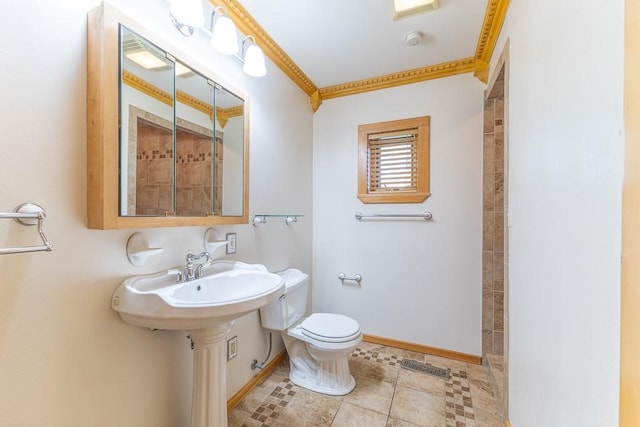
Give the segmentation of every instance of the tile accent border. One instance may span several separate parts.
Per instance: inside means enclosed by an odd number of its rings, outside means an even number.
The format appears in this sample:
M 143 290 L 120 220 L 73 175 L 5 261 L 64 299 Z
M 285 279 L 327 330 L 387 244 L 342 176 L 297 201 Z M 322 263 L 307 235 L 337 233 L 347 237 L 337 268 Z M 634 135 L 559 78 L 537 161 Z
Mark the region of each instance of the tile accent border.
M 246 384 L 227 401 L 227 410 L 230 411 L 243 399 L 259 384 L 273 372 L 286 356 L 287 354 L 284 348 L 280 353 L 275 356 L 267 365 L 264 369 L 259 372 Z
M 440 379 L 444 382 L 445 392 L 445 414 L 447 427 L 475 427 L 476 423 L 468 375 L 465 369 L 452 369 L 450 380 Z M 262 427 L 269 427 L 289 404 L 297 392 L 297 387 L 288 378 L 284 378 L 274 388 L 255 411 L 249 417 L 259 422 Z M 398 366 L 404 358 L 382 352 L 374 351 L 357 347 L 350 356 L 351 357 L 391 366 Z
M 427 354 L 478 365 L 482 365 L 482 357 L 480 356 L 444 349 L 413 343 L 366 334 L 363 337 L 363 341 L 376 344 L 379 344 L 391 347 L 399 348 L 405 350 L 414 351 Z
M 270 425 L 267 421 L 276 419 L 282 411 L 289 403 L 296 393 L 295 387 L 289 378 L 284 378 L 274 389 L 258 408 L 251 414 L 251 418 L 262 423 L 262 426 L 266 427 Z
M 464 370 L 456 370 L 452 369 L 451 374 L 451 379 L 446 382 L 445 387 L 445 401 L 446 423 L 446 427 L 475 426 L 475 418 L 467 372 Z
M 475 418 L 471 394 L 471 390 L 466 369 L 450 369 L 451 375 L 449 379 L 440 378 L 445 384 L 445 403 L 446 427 L 476 427 Z M 392 366 L 399 365 L 406 358 L 400 358 L 394 355 L 390 355 L 383 352 L 369 350 L 357 347 L 350 356 L 351 357 Z M 430 375 L 426 373 L 423 375 Z
M 402 360 L 397 356 L 393 355 L 389 355 L 379 352 L 375 352 L 357 347 L 350 356 L 351 357 L 386 364 L 384 365 L 394 366 L 399 365 Z

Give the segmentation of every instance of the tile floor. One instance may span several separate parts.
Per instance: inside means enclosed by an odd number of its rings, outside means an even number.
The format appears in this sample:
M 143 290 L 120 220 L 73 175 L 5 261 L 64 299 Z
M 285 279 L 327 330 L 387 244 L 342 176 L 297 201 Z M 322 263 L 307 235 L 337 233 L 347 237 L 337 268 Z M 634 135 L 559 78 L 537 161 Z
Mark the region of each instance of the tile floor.
M 364 342 L 350 356 L 350 369 L 356 380 L 356 388 L 346 396 L 329 396 L 311 392 L 291 383 L 288 378 L 288 358 L 284 360 L 270 376 L 239 403 L 229 414 L 229 427 L 360 427 L 412 427 L 416 426 L 441 427 L 504 427 L 485 368 L 481 366 Z M 443 368 L 450 368 L 451 378 L 447 380 L 428 374 L 400 368 L 400 361 L 406 358 Z

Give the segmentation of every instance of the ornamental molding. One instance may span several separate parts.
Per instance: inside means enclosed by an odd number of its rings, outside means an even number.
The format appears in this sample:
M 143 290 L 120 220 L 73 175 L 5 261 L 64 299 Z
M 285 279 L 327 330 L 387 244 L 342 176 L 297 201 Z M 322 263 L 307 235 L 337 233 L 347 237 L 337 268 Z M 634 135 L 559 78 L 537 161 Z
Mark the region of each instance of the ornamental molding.
M 474 57 L 460 59 L 443 63 L 361 80 L 335 85 L 319 89 L 266 32 L 237 0 L 208 0 L 214 6 L 224 6 L 229 16 L 244 35 L 249 34 L 253 35 L 267 57 L 279 68 L 302 90 L 310 97 L 310 105 L 314 113 L 324 101 L 322 100 L 346 96 L 434 79 L 472 72 L 482 83 L 487 83 L 489 71 L 489 63 L 509 5 L 509 0 L 489 0 Z
M 319 89 L 320 97 L 322 100 L 345 96 L 403 85 L 466 73 L 473 71 L 475 61 L 473 57 L 462 59 L 400 72 L 372 78 L 355 81 Z
M 229 16 L 233 21 L 241 32 L 246 35 L 253 35 L 266 56 L 309 96 L 318 90 L 316 86 L 310 79 L 293 61 L 253 18 L 237 0 L 208 0 L 214 6 L 224 6 Z
M 475 55 L 475 59 L 476 63 L 474 71 L 474 75 L 484 83 L 487 83 L 489 72 L 489 64 L 506 15 L 510 0 L 489 0 L 481 30 L 479 37 Z

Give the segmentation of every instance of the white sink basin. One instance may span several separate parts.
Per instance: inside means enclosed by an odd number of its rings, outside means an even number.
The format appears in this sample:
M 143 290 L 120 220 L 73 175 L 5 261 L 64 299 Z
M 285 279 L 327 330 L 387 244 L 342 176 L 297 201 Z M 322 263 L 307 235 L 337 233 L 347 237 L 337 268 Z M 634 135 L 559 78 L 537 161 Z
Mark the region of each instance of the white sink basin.
M 135 276 L 126 279 L 118 288 L 112 298 L 112 308 L 119 313 L 123 320 L 130 325 L 161 329 L 193 330 L 208 327 L 216 323 L 233 320 L 268 303 L 282 295 L 284 291 L 284 283 L 281 277 L 256 266 L 239 263 L 222 263 L 214 268 L 212 273 L 196 280 L 177 283 L 176 270 L 169 270 L 154 274 Z M 221 266 L 230 270 L 215 272 Z
M 155 329 L 173 329 L 187 331 L 192 343 L 193 355 L 193 389 L 190 427 L 227 427 L 226 372 L 226 339 L 235 319 L 274 300 L 284 293 L 285 286 L 281 276 L 268 272 L 264 266 L 225 261 L 217 261 L 202 269 L 202 277 L 196 280 L 177 283 L 178 277 L 183 276 L 184 270 L 173 269 L 154 274 L 129 277 L 116 289 L 111 302 L 112 308 L 119 313 L 127 324 Z

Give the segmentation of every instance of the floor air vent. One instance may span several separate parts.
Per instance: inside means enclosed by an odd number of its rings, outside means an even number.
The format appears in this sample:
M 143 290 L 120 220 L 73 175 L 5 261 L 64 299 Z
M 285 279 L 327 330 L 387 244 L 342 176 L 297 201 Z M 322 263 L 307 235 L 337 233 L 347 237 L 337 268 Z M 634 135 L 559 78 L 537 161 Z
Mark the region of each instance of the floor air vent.
M 450 369 L 441 368 L 408 359 L 403 359 L 400 364 L 402 368 L 425 373 L 433 375 L 446 380 L 450 380 Z

